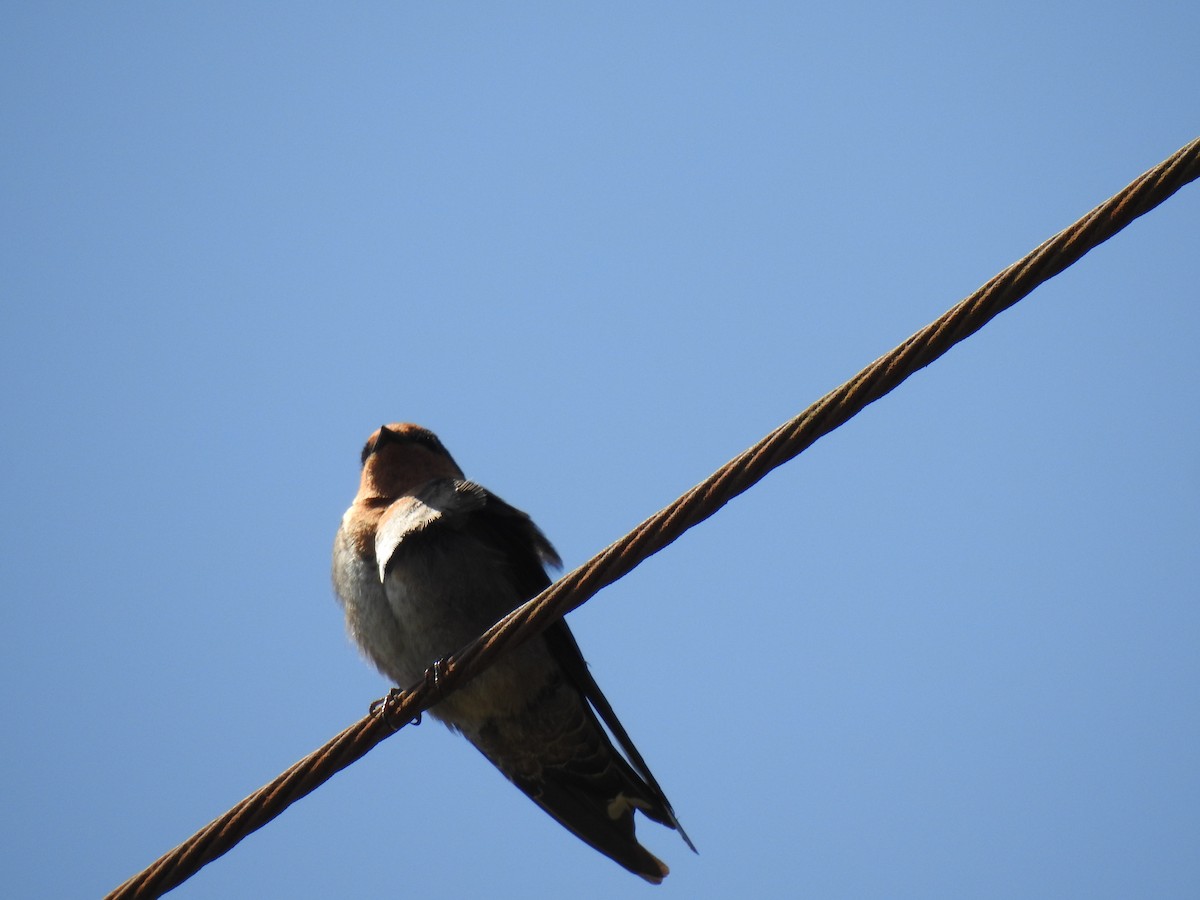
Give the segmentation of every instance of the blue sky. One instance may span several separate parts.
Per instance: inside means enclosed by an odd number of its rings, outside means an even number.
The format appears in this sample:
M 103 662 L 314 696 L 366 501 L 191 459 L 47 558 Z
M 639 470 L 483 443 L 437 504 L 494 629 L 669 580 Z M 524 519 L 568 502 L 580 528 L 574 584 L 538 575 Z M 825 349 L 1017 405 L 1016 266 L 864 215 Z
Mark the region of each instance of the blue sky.
M 0 39 L 4 131 L 0 254 L 4 604 L 1 892 L 8 896 L 96 896 L 115 886 L 358 717 L 387 688 L 346 639 L 327 574 L 332 534 L 356 487 L 359 447 L 381 421 L 414 420 L 437 431 L 468 475 L 534 516 L 573 567 L 1200 132 L 1200 6 L 1045 3 L 881 4 L 39 4 L 7 9 Z M 1197 376 L 1200 193 L 1191 186 L 569 618 L 593 669 L 701 851 L 648 822 L 638 833 L 674 870 L 662 888 L 649 888 L 560 829 L 460 740 L 432 722 L 393 738 L 177 890 L 175 897 L 475 896 L 1186 897 L 1200 881 L 1200 387 Z

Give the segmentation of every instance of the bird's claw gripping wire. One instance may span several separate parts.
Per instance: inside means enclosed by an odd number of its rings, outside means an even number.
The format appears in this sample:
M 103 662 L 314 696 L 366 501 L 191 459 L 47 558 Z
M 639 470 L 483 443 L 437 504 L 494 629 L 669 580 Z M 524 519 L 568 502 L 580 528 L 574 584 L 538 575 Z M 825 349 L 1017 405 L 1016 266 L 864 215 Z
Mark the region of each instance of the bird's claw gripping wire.
M 392 687 L 386 697 L 376 699 L 370 704 L 369 715 L 379 715 L 394 733 L 405 723 L 397 724 L 394 713 L 394 709 L 399 697 L 405 692 L 397 687 Z M 443 657 L 435 661 L 424 673 L 424 686 L 436 698 L 440 696 L 441 684 L 449 664 L 447 658 Z M 410 721 L 412 725 L 420 725 L 422 721 L 422 714 L 419 710 Z
M 394 715 L 394 706 L 397 699 L 403 692 L 399 687 L 392 687 L 386 697 L 376 699 L 369 706 L 369 715 L 379 715 L 390 728 L 394 732 L 399 730 L 402 724 L 397 724 Z M 419 725 L 422 720 L 422 713 L 418 711 L 415 717 L 410 720 L 412 725 Z
M 446 657 L 438 658 L 425 672 L 424 677 L 425 687 L 436 697 L 440 696 L 441 688 L 441 682 L 447 672 L 448 661 Z

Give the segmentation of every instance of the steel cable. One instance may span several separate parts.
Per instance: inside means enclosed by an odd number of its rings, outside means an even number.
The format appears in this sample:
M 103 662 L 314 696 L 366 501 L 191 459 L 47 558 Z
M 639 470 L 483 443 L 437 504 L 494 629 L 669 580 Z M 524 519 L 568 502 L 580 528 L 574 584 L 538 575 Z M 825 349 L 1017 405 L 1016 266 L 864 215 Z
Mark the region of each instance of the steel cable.
M 307 756 L 109 894 L 109 899 L 158 897 L 184 881 L 367 752 L 513 646 L 531 638 L 720 509 L 726 503 L 891 390 L 1047 281 L 1200 175 L 1200 142 L 1197 138 L 1105 202 L 1006 269 L 946 313 L 716 471 L 705 480 L 500 621 L 471 644 L 434 666 L 423 682 L 404 691 L 394 691 L 368 715 Z

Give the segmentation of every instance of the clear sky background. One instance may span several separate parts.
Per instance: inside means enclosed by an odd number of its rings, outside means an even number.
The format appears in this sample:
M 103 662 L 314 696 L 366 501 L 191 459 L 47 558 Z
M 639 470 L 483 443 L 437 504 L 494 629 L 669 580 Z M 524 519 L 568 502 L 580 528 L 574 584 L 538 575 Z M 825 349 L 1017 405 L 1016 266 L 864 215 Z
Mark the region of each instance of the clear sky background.
M 0 263 L 3 481 L 0 893 L 10 897 L 93 897 L 111 889 L 360 716 L 388 687 L 349 645 L 328 579 L 330 540 L 357 484 L 359 448 L 381 421 L 414 420 L 437 431 L 470 477 L 533 514 L 572 568 L 1200 132 L 1200 6 L 1195 3 L 815 3 L 397 4 L 32 4 L 7 7 L 0 35 L 3 117 Z M 1200 187 L 1189 187 L 569 618 L 593 668 L 701 851 L 648 822 L 638 832 L 674 873 L 654 890 L 573 838 L 505 781 L 467 744 L 432 721 L 394 737 L 177 890 L 177 897 L 1194 897 L 1200 880 L 1200 291 Z

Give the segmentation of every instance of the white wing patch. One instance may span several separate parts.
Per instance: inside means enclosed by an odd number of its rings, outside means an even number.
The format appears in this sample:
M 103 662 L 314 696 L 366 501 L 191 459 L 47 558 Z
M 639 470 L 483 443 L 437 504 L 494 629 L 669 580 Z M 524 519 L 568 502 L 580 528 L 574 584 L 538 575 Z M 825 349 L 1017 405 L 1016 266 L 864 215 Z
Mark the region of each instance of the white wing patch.
M 375 549 L 380 581 L 383 582 L 389 561 L 403 540 L 409 535 L 429 527 L 439 521 L 482 508 L 486 504 L 487 494 L 483 488 L 470 482 L 444 479 L 425 484 L 413 494 L 400 498 L 390 505 L 381 518 L 376 534 Z
M 648 804 L 640 799 L 627 797 L 624 792 L 620 792 L 607 804 L 607 812 L 609 817 L 614 820 L 621 818 L 628 810 L 635 809 L 639 809 L 644 810 L 650 808 Z

